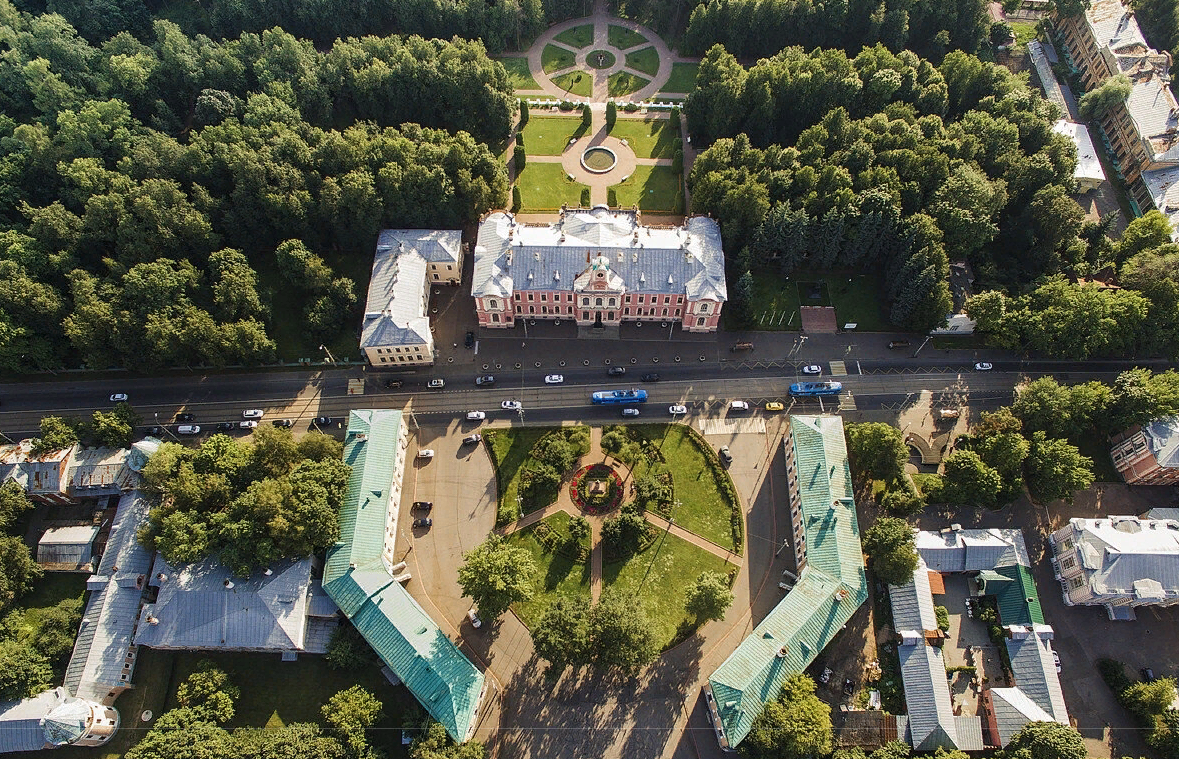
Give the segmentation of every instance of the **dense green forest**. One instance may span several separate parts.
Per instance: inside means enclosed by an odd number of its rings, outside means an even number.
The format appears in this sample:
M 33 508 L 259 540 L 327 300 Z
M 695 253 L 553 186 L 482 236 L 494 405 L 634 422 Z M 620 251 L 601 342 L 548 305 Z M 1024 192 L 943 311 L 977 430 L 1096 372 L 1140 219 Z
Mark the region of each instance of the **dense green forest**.
M 149 45 L 124 32 L 99 45 L 88 43 L 58 15 L 32 16 L 0 0 L 7 46 L 0 69 L 0 369 L 15 371 L 63 366 L 154 368 L 167 365 L 254 363 L 275 359 L 276 298 L 302 305 L 311 340 L 324 340 L 357 323 L 355 284 L 338 272 L 366 269 L 375 234 L 383 225 L 455 227 L 507 201 L 506 170 L 485 144 L 507 135 L 516 107 L 503 66 L 490 60 L 480 42 L 388 37 L 339 40 L 325 53 L 279 29 L 221 42 L 185 35 L 173 23 L 157 21 Z

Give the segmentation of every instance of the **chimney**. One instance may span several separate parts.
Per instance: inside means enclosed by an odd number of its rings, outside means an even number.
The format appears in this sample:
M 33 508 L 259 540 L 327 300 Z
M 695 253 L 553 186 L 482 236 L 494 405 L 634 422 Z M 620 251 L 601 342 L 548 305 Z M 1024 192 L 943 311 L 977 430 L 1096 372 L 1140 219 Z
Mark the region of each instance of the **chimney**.
M 147 622 L 152 625 L 159 625 L 159 619 L 154 616 L 150 615 L 146 619 Z
M 226 579 L 223 583 L 226 590 L 230 590 L 236 586 L 230 579 Z
M 168 579 L 166 574 L 161 572 L 156 574 L 156 580 L 162 583 Z
M 264 577 L 265 576 L 270 576 L 274 573 L 273 572 L 270 568 L 266 568 L 263 572 Z

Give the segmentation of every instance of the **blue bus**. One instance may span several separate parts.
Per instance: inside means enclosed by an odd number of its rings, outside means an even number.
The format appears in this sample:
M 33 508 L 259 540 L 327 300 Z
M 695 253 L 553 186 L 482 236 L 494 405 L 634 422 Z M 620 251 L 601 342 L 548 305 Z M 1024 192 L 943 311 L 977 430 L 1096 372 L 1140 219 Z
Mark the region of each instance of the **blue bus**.
M 840 382 L 830 381 L 822 381 L 820 382 L 804 382 L 791 384 L 789 388 L 789 394 L 793 397 L 808 397 L 831 396 L 837 395 L 842 391 L 842 386 Z
M 604 391 L 594 392 L 591 397 L 592 404 L 605 405 L 639 403 L 643 403 L 647 401 L 647 391 L 643 389 L 633 388 L 626 390 Z

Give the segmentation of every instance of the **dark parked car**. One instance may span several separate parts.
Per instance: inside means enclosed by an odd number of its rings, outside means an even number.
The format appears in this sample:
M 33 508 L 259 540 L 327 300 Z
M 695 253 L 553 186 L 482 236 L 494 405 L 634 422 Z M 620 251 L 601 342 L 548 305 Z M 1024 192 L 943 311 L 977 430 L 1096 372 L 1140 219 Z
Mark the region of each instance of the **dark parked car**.
M 608 369 L 608 376 L 622 376 L 626 374 L 626 368 L 621 366 L 613 366 Z
M 330 417 L 323 416 L 315 418 L 314 423 L 317 426 L 323 427 L 332 425 L 335 420 Z
M 492 375 L 484 375 L 486 376 L 477 377 L 475 382 L 477 386 L 494 386 L 496 382 L 496 378 Z
M 413 523 L 413 528 L 427 528 L 431 527 L 432 523 L 432 518 L 428 517 L 422 517 L 424 518 L 415 519 Z
M 473 348 L 475 341 L 475 334 L 471 331 L 467 331 L 465 337 L 464 344 L 467 349 Z
M 657 373 L 646 373 L 648 374 L 643 374 L 641 378 L 643 382 L 658 382 L 660 379 L 660 375 Z
M 429 501 L 415 501 L 412 505 L 411 510 L 415 510 L 430 511 L 433 507 L 433 503 Z
M 462 443 L 465 444 L 473 444 L 478 443 L 483 439 L 480 433 L 475 433 L 463 438 Z
M 1154 682 L 1156 679 L 1153 669 L 1148 667 L 1149 668 L 1141 668 L 1141 674 L 1144 682 L 1150 683 Z
M 191 413 L 180 413 L 176 415 L 175 420 L 177 422 L 190 422 L 195 421 L 195 414 Z
M 893 340 L 888 343 L 888 348 L 892 349 L 910 346 L 910 341 L 906 340 Z
M 236 423 L 230 422 L 221 422 L 216 425 L 216 429 L 219 431 L 231 431 L 237 428 Z
M 147 428 L 146 435 L 154 437 L 158 437 L 162 436 L 164 431 L 162 427 L 158 426 L 152 426 Z
M 399 380 L 386 380 L 384 384 L 385 388 L 390 389 L 397 389 L 403 387 L 403 382 Z
M 277 419 L 272 421 L 273 426 L 283 428 L 290 428 L 294 425 L 294 420 L 290 419 Z

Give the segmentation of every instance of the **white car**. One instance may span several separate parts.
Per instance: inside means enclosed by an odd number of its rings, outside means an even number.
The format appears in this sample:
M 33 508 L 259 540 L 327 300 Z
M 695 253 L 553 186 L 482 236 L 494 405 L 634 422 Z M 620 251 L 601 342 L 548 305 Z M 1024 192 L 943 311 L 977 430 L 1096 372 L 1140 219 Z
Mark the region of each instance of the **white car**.
M 501 402 L 501 409 L 511 411 L 518 411 L 522 409 L 522 403 L 515 400 L 506 400 Z
M 806 375 L 818 375 L 822 373 L 822 368 L 818 365 L 807 365 L 802 367 L 801 372 Z
M 557 374 L 549 374 L 544 379 L 545 384 L 563 384 L 564 380 L 563 375 Z
M 439 377 L 435 379 L 431 379 L 426 386 L 431 389 L 439 389 L 445 387 L 445 381 Z
M 668 412 L 672 415 L 679 415 L 686 414 L 687 410 L 686 406 L 677 404 L 669 407 Z
M 417 452 L 417 457 L 421 458 L 430 459 L 434 457 L 434 451 L 431 449 L 422 449 Z
M 258 422 L 254 420 L 243 420 L 238 423 L 239 429 L 254 429 L 258 427 Z
M 975 370 L 980 371 L 988 371 L 992 370 L 993 366 L 990 362 L 979 362 L 974 364 Z
M 750 407 L 749 403 L 745 401 L 736 400 L 729 403 L 729 411 L 749 411 Z
M 1053 649 L 1052 654 L 1056 671 L 1058 674 L 1062 672 L 1062 668 L 1060 658 L 1057 652 Z
M 485 420 L 486 416 L 485 412 L 481 411 L 469 411 L 466 415 L 466 420 L 471 421 L 480 421 Z
M 467 612 L 466 616 L 472 627 L 479 630 L 482 624 L 482 620 L 478 617 L 476 608 L 472 608 Z
M 114 393 L 109 398 L 110 402 L 128 402 L 128 395 L 125 393 Z
M 264 411 L 260 409 L 248 409 L 242 412 L 242 417 L 245 419 L 261 419 L 264 415 Z
M 636 408 L 626 408 L 622 408 L 621 415 L 625 417 L 635 417 L 640 415 L 640 411 Z
M 196 435 L 201 433 L 201 427 L 196 425 L 189 425 L 181 425 L 177 427 L 177 433 L 181 435 Z

